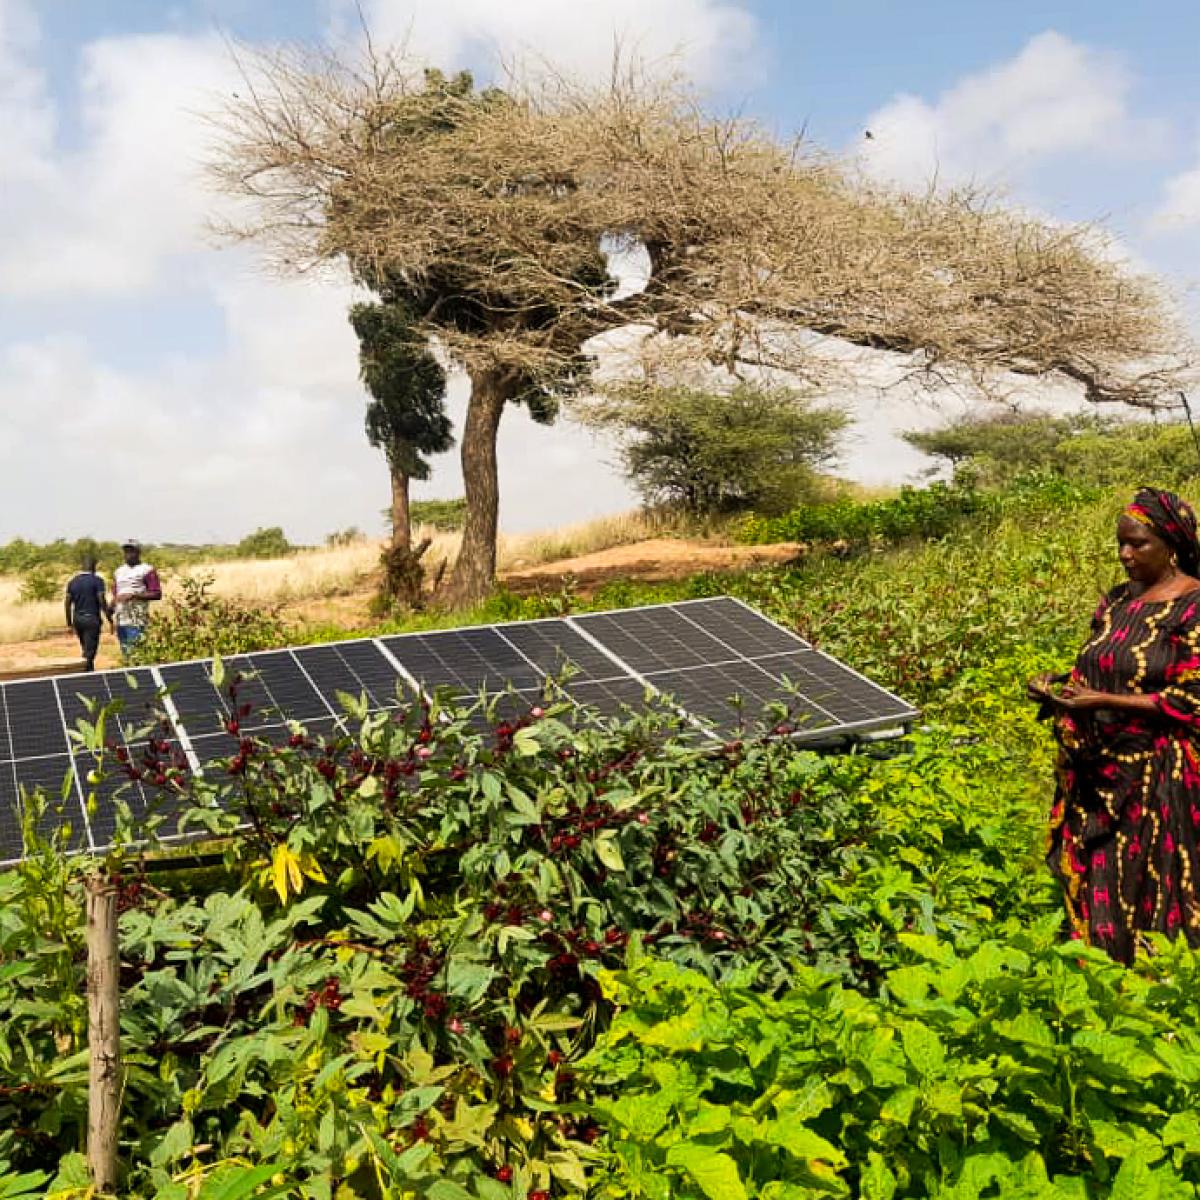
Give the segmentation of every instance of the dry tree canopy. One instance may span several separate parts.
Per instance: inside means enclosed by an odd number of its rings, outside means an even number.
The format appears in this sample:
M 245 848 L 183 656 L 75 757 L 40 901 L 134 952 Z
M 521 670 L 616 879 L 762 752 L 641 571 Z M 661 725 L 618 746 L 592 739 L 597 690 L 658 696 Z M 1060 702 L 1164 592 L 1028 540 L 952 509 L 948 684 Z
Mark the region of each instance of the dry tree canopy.
M 686 339 L 698 356 L 734 369 L 752 363 L 809 375 L 813 341 L 779 335 L 797 327 L 863 345 L 916 353 L 930 369 L 964 370 L 981 379 L 998 370 L 1065 374 L 1081 383 L 1090 399 L 1150 403 L 1176 384 L 1186 345 L 1160 286 L 1125 269 L 1088 228 L 1056 226 L 988 202 L 970 191 L 904 195 L 873 186 L 805 145 L 783 145 L 749 122 L 707 117 L 683 87 L 619 71 L 605 88 L 589 89 L 544 75 L 539 85 L 476 92 L 466 81 L 418 71 L 400 58 L 374 56 L 362 66 L 285 54 L 247 64 L 247 93 L 223 115 L 217 175 L 224 189 L 249 200 L 246 222 L 230 232 L 269 243 L 276 263 L 292 270 L 342 257 L 369 287 L 401 286 L 421 326 L 471 371 L 503 371 L 535 381 L 554 380 L 577 365 L 581 344 L 603 330 L 631 324 Z M 635 295 L 615 294 L 604 247 L 641 247 L 651 262 L 648 285 Z

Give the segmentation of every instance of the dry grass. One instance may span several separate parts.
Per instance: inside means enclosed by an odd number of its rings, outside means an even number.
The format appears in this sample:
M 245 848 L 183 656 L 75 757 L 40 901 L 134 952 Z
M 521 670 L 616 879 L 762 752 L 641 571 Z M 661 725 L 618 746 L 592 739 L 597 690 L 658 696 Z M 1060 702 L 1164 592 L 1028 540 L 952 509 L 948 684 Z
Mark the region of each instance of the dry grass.
M 369 591 L 375 585 L 382 542 L 365 540 L 341 547 L 300 550 L 286 558 L 223 560 L 189 566 L 187 575 L 212 577 L 212 594 L 259 605 L 294 604 Z M 664 535 L 672 527 L 669 517 L 632 512 L 538 533 L 501 536 L 499 550 L 500 571 L 517 570 Z M 63 608 L 60 600 L 28 604 L 19 602 L 20 578 L 0 575 L 0 644 L 35 640 L 63 628 Z M 427 528 L 416 532 L 433 540 L 425 560 L 432 576 L 443 561 L 449 564 L 458 552 L 460 535 Z M 168 598 L 178 590 L 180 574 L 164 574 L 164 594 Z
M 21 582 L 17 576 L 0 576 L 0 643 L 6 643 L 33 640 L 64 627 L 64 614 L 62 602 L 58 600 L 44 602 L 22 603 L 19 597 Z
M 369 585 L 378 566 L 381 543 L 364 540 L 347 546 L 298 551 L 284 558 L 229 560 L 197 565 L 188 569 L 190 576 L 212 576 L 211 594 L 259 605 L 282 604 L 357 591 Z M 169 597 L 173 580 L 167 579 L 164 584 L 165 594 Z

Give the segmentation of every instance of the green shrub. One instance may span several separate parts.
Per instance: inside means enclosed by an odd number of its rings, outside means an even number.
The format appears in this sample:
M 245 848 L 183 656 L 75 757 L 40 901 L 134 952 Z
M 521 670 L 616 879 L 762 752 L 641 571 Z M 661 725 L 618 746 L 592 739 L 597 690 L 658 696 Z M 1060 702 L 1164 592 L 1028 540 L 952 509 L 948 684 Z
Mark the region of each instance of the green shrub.
M 31 571 L 22 578 L 18 594 L 20 603 L 29 604 L 56 600 L 62 598 L 64 585 L 59 574 L 48 567 Z
M 848 990 L 826 974 L 800 968 L 790 989 L 777 997 L 747 977 L 721 984 L 672 964 L 643 960 L 601 982 L 621 1012 L 580 1071 L 602 1096 L 591 1111 L 611 1132 L 611 1170 L 600 1173 L 599 1196 L 657 1200 L 686 1196 L 778 1198 L 810 1195 L 978 1200 L 982 1197 L 1010 1198 L 1192 1196 L 1200 1178 L 1200 1021 L 1193 998 L 1200 979 L 1200 956 L 1176 945 L 1134 975 L 1094 949 L 1060 944 L 1057 922 L 1049 919 L 1005 941 L 987 941 L 967 956 L 922 935 L 900 933 L 911 962 L 889 972 L 876 998 Z
M 635 386 L 611 394 L 586 410 L 593 423 L 616 432 L 626 473 L 648 506 L 665 506 L 699 517 L 749 510 L 778 514 L 820 491 L 816 468 L 834 458 L 838 436 L 849 418 L 833 407 L 820 407 L 788 389 L 740 385 L 728 394 L 685 387 Z
M 276 608 L 249 604 L 212 595 L 209 590 L 214 582 L 213 575 L 185 576 L 179 578 L 177 594 L 154 608 L 147 632 L 136 648 L 137 661 L 152 663 L 230 655 L 287 645 L 292 629 Z
M 281 527 L 261 527 L 246 536 L 238 543 L 236 552 L 239 557 L 264 559 L 285 557 L 293 553 L 295 549 L 286 537 Z
M 449 499 L 415 500 L 410 504 L 410 519 L 413 527 L 426 525 L 442 531 L 456 531 L 463 527 L 466 517 L 466 498 Z
M 904 437 L 914 446 L 953 465 L 957 477 L 987 488 L 1002 487 L 1029 471 L 1052 474 L 1086 485 L 1099 486 L 1156 484 L 1173 487 L 1194 476 L 1200 463 L 1196 442 L 1188 426 L 1177 420 L 1156 424 L 1093 414 L 1079 414 L 1061 417 L 1033 414 L 1006 413 L 1001 416 L 966 418 L 936 430 L 907 433 Z

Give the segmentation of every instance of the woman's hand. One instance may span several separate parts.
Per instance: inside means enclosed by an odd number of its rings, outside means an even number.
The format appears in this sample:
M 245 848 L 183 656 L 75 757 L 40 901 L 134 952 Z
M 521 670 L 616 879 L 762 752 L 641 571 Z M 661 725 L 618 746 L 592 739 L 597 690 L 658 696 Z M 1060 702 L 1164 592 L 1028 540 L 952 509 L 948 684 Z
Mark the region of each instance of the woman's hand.
M 1043 672 L 1030 679 L 1027 684 L 1027 697 L 1036 702 L 1056 701 L 1058 698 L 1054 690 L 1055 684 L 1055 676 L 1049 672 Z
M 1057 695 L 1052 695 L 1048 698 L 1063 708 L 1072 711 L 1085 711 L 1103 707 L 1110 704 L 1113 698 L 1109 694 L 1092 688 L 1081 682 L 1067 682 Z

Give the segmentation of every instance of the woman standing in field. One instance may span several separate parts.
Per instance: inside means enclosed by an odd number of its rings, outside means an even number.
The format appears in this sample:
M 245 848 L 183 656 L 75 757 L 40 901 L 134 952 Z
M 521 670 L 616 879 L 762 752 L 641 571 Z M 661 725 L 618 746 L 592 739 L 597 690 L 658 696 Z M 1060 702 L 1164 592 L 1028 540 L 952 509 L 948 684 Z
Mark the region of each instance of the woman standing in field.
M 1172 493 L 1143 487 L 1123 513 L 1117 525 L 1118 555 L 1128 578 L 1103 598 L 1092 620 L 1091 633 L 1068 676 L 1041 675 L 1030 681 L 1029 694 L 1052 712 L 1059 749 L 1056 796 L 1051 821 L 1049 864 L 1063 885 L 1073 934 L 1102 948 L 1119 961 L 1130 962 L 1147 931 L 1184 936 L 1192 946 L 1200 945 L 1200 896 L 1196 893 L 1200 860 L 1200 547 L 1194 510 Z

